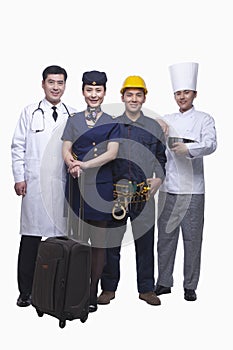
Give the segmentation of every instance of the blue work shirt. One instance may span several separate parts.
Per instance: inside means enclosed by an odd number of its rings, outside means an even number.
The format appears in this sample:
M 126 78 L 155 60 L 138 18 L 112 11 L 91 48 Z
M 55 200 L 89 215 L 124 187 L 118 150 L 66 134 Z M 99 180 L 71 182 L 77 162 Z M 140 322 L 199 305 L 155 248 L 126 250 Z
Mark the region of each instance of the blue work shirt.
M 166 157 L 165 150 L 166 150 L 164 133 L 160 125 L 156 120 L 146 116 L 145 116 L 142 111 L 140 117 L 135 121 L 130 120 L 125 113 L 122 115 L 116 118 L 116 120 L 120 125 L 120 130 L 121 138 L 118 156 L 113 162 L 114 182 L 117 182 L 122 179 L 126 179 L 134 182 L 139 183 L 153 177 L 153 175 L 164 180 L 165 176 L 165 171 Z

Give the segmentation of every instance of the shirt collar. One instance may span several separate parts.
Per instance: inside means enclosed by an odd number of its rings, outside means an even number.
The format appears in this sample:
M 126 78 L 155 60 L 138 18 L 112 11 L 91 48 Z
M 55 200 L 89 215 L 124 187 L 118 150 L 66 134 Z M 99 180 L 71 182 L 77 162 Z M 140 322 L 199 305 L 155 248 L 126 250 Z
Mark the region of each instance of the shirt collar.
M 54 105 L 49 102 L 45 97 L 43 101 L 45 106 L 49 109 L 53 107 Z M 60 101 L 56 106 L 59 111 L 62 107 L 62 102 Z
M 191 116 L 195 111 L 194 105 L 192 108 L 187 111 L 182 113 L 180 111 L 179 114 L 180 116 L 187 117 Z
M 142 111 L 140 111 L 140 117 L 135 121 L 133 121 L 129 118 L 127 116 L 125 112 L 124 113 L 122 116 L 122 122 L 127 125 L 134 125 L 136 124 L 144 126 L 145 122 L 145 117 Z

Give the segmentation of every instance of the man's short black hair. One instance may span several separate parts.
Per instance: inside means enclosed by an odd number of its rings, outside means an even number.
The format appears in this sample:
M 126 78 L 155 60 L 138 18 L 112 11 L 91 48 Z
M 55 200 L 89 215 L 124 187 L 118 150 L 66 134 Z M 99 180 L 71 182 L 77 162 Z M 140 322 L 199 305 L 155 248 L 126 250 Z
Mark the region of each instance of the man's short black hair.
M 68 80 L 67 79 L 67 73 L 65 69 L 59 66 L 55 65 L 51 65 L 44 69 L 43 74 L 42 72 L 43 81 L 45 81 L 48 75 L 51 74 L 63 74 L 64 76 L 64 81 Z

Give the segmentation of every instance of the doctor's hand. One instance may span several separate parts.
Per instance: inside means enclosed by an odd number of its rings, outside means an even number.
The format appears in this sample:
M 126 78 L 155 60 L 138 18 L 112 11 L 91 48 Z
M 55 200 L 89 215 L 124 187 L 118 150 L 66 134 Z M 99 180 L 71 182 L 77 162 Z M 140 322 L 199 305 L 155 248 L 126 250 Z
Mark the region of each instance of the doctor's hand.
M 22 181 L 22 182 L 15 183 L 14 187 L 15 191 L 18 196 L 25 196 L 27 187 L 26 181 Z

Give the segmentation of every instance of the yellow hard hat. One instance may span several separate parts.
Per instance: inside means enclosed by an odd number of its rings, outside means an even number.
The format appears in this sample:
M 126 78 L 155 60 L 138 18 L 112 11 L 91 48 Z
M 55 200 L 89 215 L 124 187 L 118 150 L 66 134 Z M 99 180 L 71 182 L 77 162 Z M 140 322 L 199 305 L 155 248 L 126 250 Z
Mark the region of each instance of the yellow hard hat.
M 128 76 L 125 80 L 122 87 L 120 91 L 121 94 L 123 94 L 125 89 L 128 88 L 141 88 L 143 89 L 145 94 L 148 92 L 144 81 L 140 76 Z

